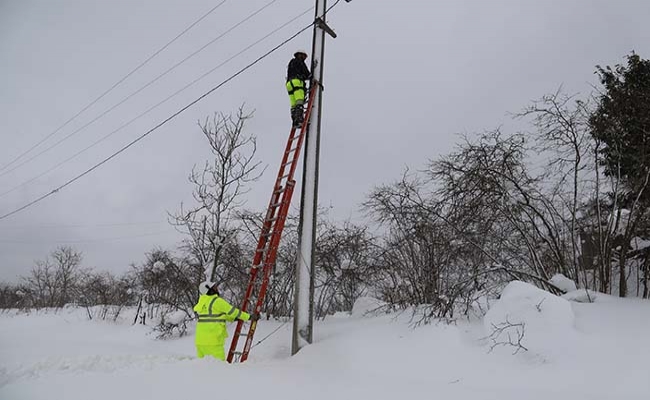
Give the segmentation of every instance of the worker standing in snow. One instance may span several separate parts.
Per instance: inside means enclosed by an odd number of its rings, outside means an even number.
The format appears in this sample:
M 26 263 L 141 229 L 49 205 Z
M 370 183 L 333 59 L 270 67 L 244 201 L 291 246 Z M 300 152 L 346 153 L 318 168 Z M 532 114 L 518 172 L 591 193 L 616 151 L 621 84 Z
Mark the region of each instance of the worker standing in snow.
M 198 320 L 196 329 L 195 342 L 198 357 L 202 358 L 206 355 L 210 355 L 220 360 L 225 361 L 224 343 L 228 335 L 226 327 L 226 322 L 232 322 L 236 320 L 246 321 L 259 319 L 259 315 L 255 314 L 249 314 L 238 309 L 219 296 L 217 284 L 213 282 L 205 281 L 199 285 L 200 296 L 198 302 L 194 307 L 194 311 L 198 314 Z
M 287 70 L 287 78 L 286 87 L 289 95 L 291 108 L 291 115 L 294 127 L 298 127 L 302 124 L 304 116 L 303 106 L 305 99 L 305 91 L 306 93 L 305 81 L 311 79 L 311 74 L 305 62 L 308 56 L 305 50 L 299 50 L 294 53 L 294 58 L 289 62 Z

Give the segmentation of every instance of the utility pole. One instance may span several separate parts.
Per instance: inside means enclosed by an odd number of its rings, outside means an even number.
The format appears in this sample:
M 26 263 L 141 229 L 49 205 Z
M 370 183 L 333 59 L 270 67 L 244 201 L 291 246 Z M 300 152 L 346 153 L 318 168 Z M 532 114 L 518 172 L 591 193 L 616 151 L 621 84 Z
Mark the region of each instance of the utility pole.
M 317 218 L 319 162 L 320 142 L 322 111 L 322 90 L 325 42 L 325 34 L 336 37 L 335 33 L 326 25 L 326 0 L 316 0 L 315 13 L 315 19 L 312 48 L 312 73 L 314 80 L 320 83 L 309 89 L 319 91 L 316 95 L 310 120 L 316 123 L 309 126 L 305 140 L 305 145 L 299 229 L 299 246 L 296 270 L 296 276 L 292 349 L 292 355 L 297 353 L 301 348 L 313 342 L 314 286 L 314 253 Z

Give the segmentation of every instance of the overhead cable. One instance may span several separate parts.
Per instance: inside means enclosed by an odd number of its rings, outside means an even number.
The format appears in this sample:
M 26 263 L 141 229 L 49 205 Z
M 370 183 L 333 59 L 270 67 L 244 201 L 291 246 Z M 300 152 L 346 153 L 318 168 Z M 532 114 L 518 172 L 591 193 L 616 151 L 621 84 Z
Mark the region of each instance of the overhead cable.
M 1 167 L 0 168 L 0 172 L 6 169 L 36 148 L 52 136 L 56 134 L 74 120 L 80 115 L 95 104 L 141 68 L 163 51 L 186 33 L 227 1 L 228 0 L 223 0 L 199 18 L 159 49 L 124 76 L 115 83 L 100 95 L 67 120 L 60 126 L 37 142 L 28 149 L 14 158 L 9 162 Z M 34 158 L 30 158 L 28 161 L 32 160 Z M 24 164 L 22 162 L 18 167 Z M 7 171 L 10 172 L 16 168 Z M 37 156 L 41 154 L 40 152 Z
M 0 216 L 0 220 L 4 219 L 21 211 L 47 198 L 80 179 L 105 164 L 173 119 L 208 96 L 270 55 L 313 26 L 316 22 L 312 22 L 295 33 L 232 75 L 171 115 L 158 124 L 112 154 L 90 168 L 47 193 L 10 212 Z
M 232 56 L 203 74 L 191 82 L 148 109 L 99 139 L 60 162 L 47 170 L 12 188 L 0 193 L 0 197 L 7 195 L 35 181 L 45 175 L 57 169 L 110 137 L 116 133 L 122 130 L 160 106 L 187 89 L 206 77 L 218 69 L 274 34 L 306 14 L 315 7 L 311 7 L 299 14 L 264 36 L 241 50 Z
M 272 0 L 255 11 L 198 49 L 166 70 L 162 73 L 103 112 L 88 122 L 34 155 L 21 162 L 12 168 L 0 173 L 0 177 L 12 172 L 52 149 L 88 127 L 118 107 L 156 82 L 193 57 L 231 32 L 235 29 L 255 16 L 278 0 Z M 5 168 L 4 166 L 0 171 Z M 43 141 L 48 138 L 46 137 Z

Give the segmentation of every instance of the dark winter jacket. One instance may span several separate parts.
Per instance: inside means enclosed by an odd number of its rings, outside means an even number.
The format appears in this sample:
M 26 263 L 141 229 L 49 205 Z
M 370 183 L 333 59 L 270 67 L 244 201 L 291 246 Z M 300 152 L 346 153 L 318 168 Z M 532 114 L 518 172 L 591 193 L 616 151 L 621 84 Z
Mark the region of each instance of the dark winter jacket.
M 311 75 L 309 70 L 304 61 L 302 61 L 296 58 L 292 58 L 288 65 L 287 72 L 287 80 L 296 79 L 306 80 L 310 79 Z

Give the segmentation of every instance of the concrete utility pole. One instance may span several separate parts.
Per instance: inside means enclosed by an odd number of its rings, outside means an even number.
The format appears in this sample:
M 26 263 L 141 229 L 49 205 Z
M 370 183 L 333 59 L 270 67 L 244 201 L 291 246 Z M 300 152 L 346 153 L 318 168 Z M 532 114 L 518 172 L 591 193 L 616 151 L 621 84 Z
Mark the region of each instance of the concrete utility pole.
M 325 33 L 335 37 L 334 32 L 325 24 L 326 0 L 316 0 L 316 7 L 312 49 L 312 74 L 315 80 L 322 84 L 311 88 L 317 91 L 310 120 L 316 123 L 311 125 L 305 137 L 305 145 L 299 229 L 299 246 L 296 276 L 292 349 L 292 355 L 297 353 L 301 348 L 313 342 L 314 286 L 314 258 L 315 236 L 317 216 L 318 192 L 319 160 L 322 107 L 322 89 L 325 42 Z

